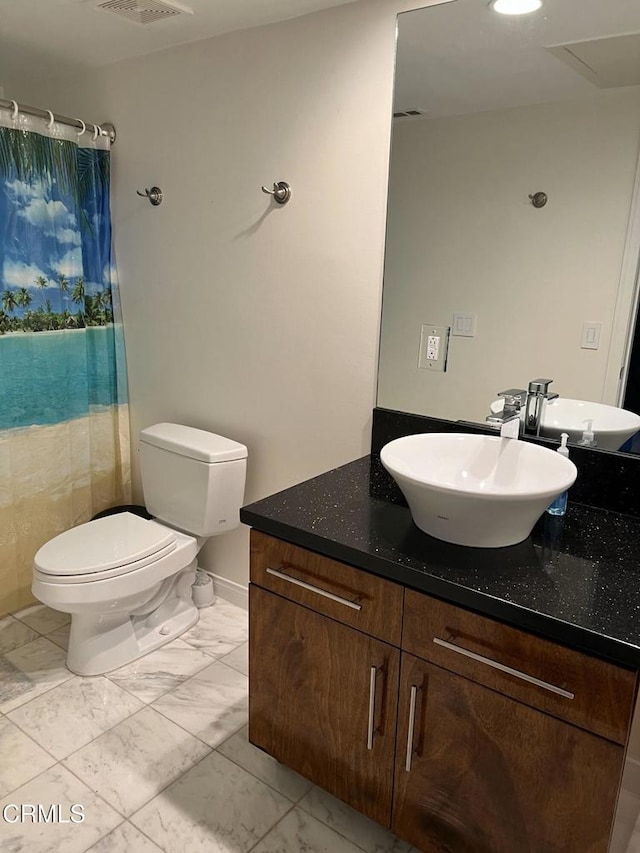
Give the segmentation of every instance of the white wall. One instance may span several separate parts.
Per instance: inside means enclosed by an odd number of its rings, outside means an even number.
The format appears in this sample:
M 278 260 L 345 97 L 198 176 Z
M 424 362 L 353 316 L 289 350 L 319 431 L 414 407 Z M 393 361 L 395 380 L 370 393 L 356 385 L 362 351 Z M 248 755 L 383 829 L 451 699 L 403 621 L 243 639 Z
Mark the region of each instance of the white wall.
M 0 32 L 0 88 L 5 91 L 0 97 L 16 100 L 23 103 L 47 108 L 45 101 L 52 99 L 53 103 L 65 102 L 71 105 L 81 103 L 80 92 L 93 75 L 89 73 L 77 71 L 72 58 L 67 63 L 61 63 L 59 58 L 28 49 L 24 45 L 11 42 Z
M 49 92 L 41 91 L 55 110 L 113 122 L 119 132 L 113 155 L 113 216 L 127 339 L 133 432 L 155 421 L 172 420 L 215 430 L 248 444 L 250 456 L 246 500 L 254 500 L 367 453 L 375 395 L 396 12 L 413 4 L 374 0 L 344 6 L 274 25 L 236 33 L 123 63 Z M 246 528 L 207 545 L 202 558 L 205 568 L 245 584 L 249 565 Z M 259 189 L 274 180 L 288 180 L 294 189 L 290 205 L 278 209 Z M 161 186 L 166 200 L 156 209 L 135 194 L 137 189 L 154 184 Z
M 535 376 L 553 377 L 553 389 L 563 396 L 602 401 L 608 352 L 640 141 L 640 86 L 600 92 L 588 99 L 487 112 L 454 118 L 398 123 L 394 127 L 379 394 L 380 406 L 450 418 L 483 420 L 498 390 L 523 386 Z M 453 311 L 477 313 L 476 337 L 451 337 L 447 373 L 439 373 L 416 368 L 421 324 L 451 325 Z M 583 321 L 600 321 L 604 325 L 598 351 L 580 349 Z M 528 202 L 528 194 L 540 190 L 549 194 L 547 207 L 537 210 Z

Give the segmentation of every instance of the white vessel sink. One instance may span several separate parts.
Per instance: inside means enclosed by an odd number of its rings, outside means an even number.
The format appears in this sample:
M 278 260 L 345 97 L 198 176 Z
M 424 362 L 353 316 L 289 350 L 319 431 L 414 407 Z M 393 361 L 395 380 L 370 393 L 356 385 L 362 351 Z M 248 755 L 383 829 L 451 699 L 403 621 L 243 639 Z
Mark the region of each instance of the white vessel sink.
M 382 448 L 381 461 L 400 487 L 408 503 L 415 524 L 427 534 L 451 543 L 482 548 L 509 546 L 525 540 L 540 516 L 554 499 L 574 483 L 577 473 L 575 464 L 556 452 L 521 440 L 479 435 L 441 433 L 411 435 L 392 441 Z
M 566 431 L 569 435 L 569 442 L 578 442 L 587 426 L 587 421 L 593 420 L 592 430 L 598 447 L 603 449 L 617 450 L 640 429 L 640 416 L 627 410 L 608 405 L 560 397 L 545 404 L 541 421 L 540 435 L 546 437 L 560 440 L 560 434 Z

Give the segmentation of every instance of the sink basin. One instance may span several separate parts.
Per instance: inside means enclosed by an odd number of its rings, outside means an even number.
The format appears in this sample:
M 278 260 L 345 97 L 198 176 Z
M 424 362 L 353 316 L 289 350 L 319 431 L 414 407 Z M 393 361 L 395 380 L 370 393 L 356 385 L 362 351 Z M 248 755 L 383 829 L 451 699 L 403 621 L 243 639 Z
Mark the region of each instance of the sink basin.
M 640 416 L 627 410 L 608 405 L 560 397 L 545 404 L 542 415 L 540 435 L 559 440 L 562 432 L 569 433 L 569 442 L 576 442 L 580 440 L 589 420 L 593 421 L 592 429 L 594 433 L 597 446 L 602 449 L 617 450 L 640 429 Z
M 536 522 L 552 501 L 574 483 L 578 472 L 575 465 L 557 452 L 520 440 L 488 436 L 447 433 L 410 435 L 390 442 L 381 449 L 381 460 L 404 494 L 416 526 L 432 536 L 451 543 L 482 548 L 501 547 L 516 544 L 527 538 Z

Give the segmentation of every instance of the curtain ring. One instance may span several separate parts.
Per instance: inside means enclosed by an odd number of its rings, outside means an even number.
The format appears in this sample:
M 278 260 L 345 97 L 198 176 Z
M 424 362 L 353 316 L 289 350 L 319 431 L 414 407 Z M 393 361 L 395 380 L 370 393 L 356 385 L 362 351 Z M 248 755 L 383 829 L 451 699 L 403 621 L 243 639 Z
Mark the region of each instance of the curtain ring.
M 17 102 L 18 101 L 12 100 L 9 102 L 13 105 L 12 116 L 12 121 L 14 122 L 17 120 L 19 111 L 19 106 Z
M 49 131 L 53 131 L 54 127 L 54 123 L 55 121 L 53 112 L 50 110 L 46 110 L 49 116 L 49 120 L 47 123 L 47 128 Z
M 76 119 L 76 121 L 80 123 L 82 127 L 82 129 L 78 132 L 77 133 L 78 138 L 82 136 L 86 131 L 86 125 L 84 121 L 80 119 Z
M 94 129 L 92 137 L 92 141 L 95 143 L 97 141 L 98 137 L 101 133 L 101 129 L 97 124 L 93 124 Z

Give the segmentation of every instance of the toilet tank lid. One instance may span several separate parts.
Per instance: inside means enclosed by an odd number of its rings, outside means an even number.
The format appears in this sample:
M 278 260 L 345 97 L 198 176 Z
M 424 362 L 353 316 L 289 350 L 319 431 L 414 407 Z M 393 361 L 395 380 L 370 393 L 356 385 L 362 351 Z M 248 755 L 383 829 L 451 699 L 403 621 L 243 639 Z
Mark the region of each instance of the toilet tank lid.
M 140 441 L 193 459 L 209 463 L 217 463 L 238 460 L 247 458 L 248 452 L 246 446 L 225 437 L 207 431 L 172 423 L 159 423 L 141 430 Z

